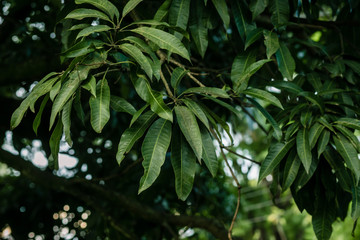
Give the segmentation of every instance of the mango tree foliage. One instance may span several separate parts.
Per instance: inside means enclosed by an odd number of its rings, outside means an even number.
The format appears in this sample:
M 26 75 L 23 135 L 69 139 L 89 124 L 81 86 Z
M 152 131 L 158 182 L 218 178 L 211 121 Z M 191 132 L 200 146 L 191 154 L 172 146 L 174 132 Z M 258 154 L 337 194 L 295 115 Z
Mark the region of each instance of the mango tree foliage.
M 283 191 L 289 188 L 299 209 L 312 215 L 314 231 L 318 239 L 330 239 L 333 221 L 344 218 L 351 201 L 352 205 L 350 216 L 356 221 L 360 215 L 359 194 L 360 162 L 359 158 L 360 102 L 360 50 L 358 46 L 360 39 L 360 4 L 356 1 L 303 1 L 215 0 L 211 1 L 193 0 L 138 1 L 76 0 L 74 5 L 66 3 L 60 15 L 64 43 L 61 55 L 64 71 L 47 74 L 32 90 L 11 116 L 11 129 L 18 126 L 28 109 L 38 114 L 34 121 L 35 134 L 45 121 L 49 121 L 52 168 L 58 168 L 59 143 L 63 133 L 70 145 L 74 136 L 71 122 L 78 117 L 83 121 L 90 121 L 94 132 L 106 134 L 109 119 L 130 115 L 127 128 L 117 136 L 119 142 L 117 154 L 112 159 L 120 164 L 131 159 L 130 151 L 137 151 L 144 167 L 143 176 L 139 179 L 139 194 L 151 190 L 161 171 L 165 161 L 171 161 L 175 179 L 175 191 L 179 199 L 186 201 L 196 180 L 196 167 L 207 168 L 214 177 L 220 165 L 215 156 L 214 141 L 223 149 L 229 148 L 222 139 L 233 134 L 229 126 L 236 130 L 237 119 L 246 117 L 251 124 L 255 123 L 267 135 L 268 153 L 261 163 L 259 182 L 272 173 L 274 188 Z M 50 117 L 42 113 L 46 103 L 52 106 Z M 36 101 L 43 101 L 39 109 Z M 89 111 L 81 114 L 84 108 Z

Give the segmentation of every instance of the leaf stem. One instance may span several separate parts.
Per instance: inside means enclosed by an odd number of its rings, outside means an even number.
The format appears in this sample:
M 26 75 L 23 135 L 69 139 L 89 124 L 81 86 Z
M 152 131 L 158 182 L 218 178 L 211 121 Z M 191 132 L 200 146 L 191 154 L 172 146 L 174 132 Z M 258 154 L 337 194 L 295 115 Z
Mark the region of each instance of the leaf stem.
M 169 86 L 166 80 L 164 75 L 163 74 L 161 70 L 160 71 L 160 77 L 165 87 L 167 92 L 170 97 L 171 98 L 175 100 L 175 98 L 172 92 L 171 91 Z

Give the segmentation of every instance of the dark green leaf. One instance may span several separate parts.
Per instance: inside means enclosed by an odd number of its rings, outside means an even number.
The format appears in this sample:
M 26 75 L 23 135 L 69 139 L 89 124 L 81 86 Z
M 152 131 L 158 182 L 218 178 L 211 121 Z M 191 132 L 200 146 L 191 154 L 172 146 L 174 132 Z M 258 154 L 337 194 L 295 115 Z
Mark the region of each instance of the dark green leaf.
M 230 19 L 229 13 L 228 12 L 228 8 L 225 0 L 212 0 L 213 3 L 222 20 L 224 24 L 226 29 L 229 27 Z
M 300 96 L 304 97 L 312 103 L 318 107 L 322 114 L 323 114 L 325 110 L 324 109 L 324 104 L 321 98 L 317 96 L 311 92 L 304 91 L 299 93 L 298 92 L 298 96 Z
M 109 120 L 110 118 L 110 89 L 108 83 L 106 79 L 102 79 L 102 80 L 98 82 L 96 92 L 96 97 L 92 96 L 90 98 L 89 103 L 91 111 L 91 120 L 90 120 L 92 127 L 97 133 L 101 133 L 101 132 L 103 128 Z
M 94 33 L 101 32 L 109 31 L 111 28 L 109 26 L 105 25 L 97 25 L 95 26 L 90 26 L 81 30 L 78 34 L 76 38 L 77 39 L 81 37 L 85 37 L 89 35 Z
M 354 221 L 358 219 L 360 215 L 360 186 L 356 186 L 352 185 L 351 190 L 352 190 L 352 194 L 353 198 L 352 199 L 351 216 Z
M 229 98 L 229 96 L 225 90 L 219 88 L 211 87 L 192 87 L 194 88 L 189 88 L 182 93 L 182 95 L 185 94 L 193 93 L 208 94 L 214 96 L 214 97 Z
M 284 109 L 281 103 L 275 96 L 268 92 L 260 89 L 252 88 L 242 91 L 242 93 L 243 93 L 250 96 L 266 101 L 282 109 Z
M 217 158 L 214 145 L 211 137 L 207 129 L 203 127 L 200 128 L 201 134 L 203 147 L 202 158 L 205 164 L 209 170 L 213 177 L 215 177 L 217 172 L 219 163 Z
M 178 67 L 174 69 L 171 76 L 171 86 L 176 90 L 182 79 L 188 72 L 188 71 L 182 68 Z
M 342 125 L 346 127 L 355 129 L 360 130 L 360 120 L 352 118 L 341 118 L 334 122 L 336 124 Z
M 85 18 L 97 18 L 102 19 L 107 21 L 112 22 L 109 17 L 105 14 L 99 11 L 92 9 L 78 8 L 80 9 L 76 9 L 69 13 L 65 18 L 66 19 L 72 19 L 81 20 Z M 73 30 L 75 29 L 70 29 Z
M 255 27 L 251 22 L 251 18 L 249 10 L 246 2 L 242 0 L 232 0 L 230 1 L 231 5 L 231 10 L 233 14 L 236 26 L 240 35 L 241 39 L 244 41 L 249 32 L 256 28 Z
M 276 27 L 279 27 L 287 23 L 288 21 L 290 11 L 289 6 L 289 2 L 286 0 L 270 0 L 270 5 L 269 3 L 270 9 L 271 14 L 272 12 L 271 20 L 272 24 Z
M 299 93 L 303 91 L 303 89 L 299 86 L 293 82 L 283 81 L 273 81 L 269 83 L 272 86 L 281 89 L 287 90 L 289 92 L 298 94 Z
M 320 156 L 325 150 L 327 145 L 328 145 L 330 138 L 330 133 L 329 131 L 325 129 L 321 135 L 318 142 L 317 146 L 318 158 L 320 158 Z
M 62 121 L 59 119 L 54 129 L 49 141 L 50 151 L 51 149 L 51 154 L 49 158 L 49 164 L 50 168 L 52 168 L 56 170 L 59 168 L 58 160 L 59 146 L 63 131 L 63 128 Z
M 264 11 L 268 4 L 268 0 L 252 0 L 250 4 L 249 8 L 252 13 L 252 20 L 256 20 L 254 19 Z
M 320 123 L 315 123 L 311 128 L 309 132 L 309 138 L 310 148 L 313 149 L 315 147 L 316 143 L 322 132 L 324 128 L 324 126 L 319 124 Z
M 280 73 L 281 72 L 283 76 L 283 77 L 289 80 L 293 80 L 293 76 L 295 71 L 295 62 L 289 50 L 284 43 L 280 42 L 280 46 L 276 53 L 276 57 Z M 283 1 L 281 0 L 274 0 L 277 1 Z
M 334 127 L 340 131 L 352 144 L 357 151 L 358 152 L 360 153 L 360 144 L 359 140 L 355 134 L 345 127 L 344 127 L 341 125 L 335 125 Z
M 145 105 L 137 111 L 135 112 L 131 120 L 129 127 L 131 127 L 132 126 L 135 121 L 136 123 L 136 121 L 147 107 L 150 105 L 148 104 Z
M 173 0 L 165 0 L 163 3 L 158 9 L 154 17 L 154 20 L 161 21 L 163 21 L 168 14 L 168 10 L 172 1 Z
M 136 113 L 136 109 L 127 101 L 123 98 L 117 96 L 111 95 L 110 102 L 111 107 L 116 111 L 119 112 L 125 112 L 131 114 L 129 115 L 133 115 Z
M 255 29 L 251 31 L 250 31 L 246 37 L 245 46 L 245 50 L 252 44 L 263 36 L 263 29 L 259 28 Z
M 122 17 L 126 17 L 124 16 L 126 15 L 130 12 L 141 2 L 143 1 L 141 0 L 129 0 L 124 7 L 122 13 Z
M 169 12 L 169 21 L 170 25 L 179 27 L 184 30 L 186 30 L 189 18 L 190 8 L 190 0 L 173 0 L 170 7 Z M 182 35 L 178 33 L 174 33 L 176 37 L 181 40 L 182 36 Z
M 194 101 L 190 99 L 182 99 L 182 100 L 185 104 L 195 115 L 208 129 L 210 128 L 208 119 L 202 108 Z
M 118 20 L 119 18 L 119 12 L 117 9 L 110 1 L 106 0 L 75 0 L 75 3 L 78 4 L 82 4 L 84 3 L 92 5 L 101 10 L 110 16 L 113 19 L 115 15 Z
M 62 117 L 63 131 L 64 131 L 65 139 L 65 140 L 71 148 L 73 143 L 73 142 L 71 138 L 71 134 L 70 130 L 71 124 L 71 114 L 73 98 L 66 103 L 63 109 L 61 117 Z
M 311 148 L 310 150 L 309 139 L 308 130 L 305 128 L 301 128 L 303 129 L 299 130 L 296 138 L 297 152 L 300 159 L 307 173 L 309 173 L 310 168 L 312 159 Z
M 96 80 L 94 76 L 91 76 L 89 80 L 81 86 L 85 89 L 89 91 L 92 95 L 92 96 L 96 97 Z
M 36 135 L 37 135 L 37 131 L 39 126 L 41 122 L 41 120 L 42 114 L 47 102 L 48 102 L 49 97 L 48 93 L 44 98 L 41 104 L 37 114 L 34 120 L 33 125 L 33 129 Z
M 266 54 L 268 59 L 270 59 L 272 55 L 276 53 L 280 47 L 280 46 L 277 34 L 274 32 L 266 30 L 264 30 L 264 43 L 266 47 Z M 258 0 L 260 1 L 262 0 Z
M 296 152 L 297 151 L 292 151 L 287 158 L 284 170 L 284 174 L 283 178 L 282 189 L 283 192 L 289 188 L 291 186 L 295 179 L 297 175 L 301 162 Z

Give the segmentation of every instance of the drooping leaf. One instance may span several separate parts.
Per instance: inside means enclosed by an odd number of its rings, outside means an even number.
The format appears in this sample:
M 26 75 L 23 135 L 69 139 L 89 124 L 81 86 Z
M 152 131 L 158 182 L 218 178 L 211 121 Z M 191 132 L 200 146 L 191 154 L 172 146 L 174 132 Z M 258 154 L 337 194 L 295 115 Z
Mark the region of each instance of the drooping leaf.
M 113 109 L 118 112 L 125 112 L 131 114 L 129 115 L 133 115 L 136 113 L 136 109 L 127 101 L 123 98 L 117 96 L 111 95 L 110 101 L 110 105 L 112 108 Z
M 195 154 L 199 161 L 202 157 L 202 151 L 203 147 L 200 130 L 194 114 L 187 107 L 181 106 L 175 106 L 175 111 L 178 123 L 182 132 L 184 135 L 188 143 L 189 143 Z
M 358 219 L 360 215 L 360 186 L 354 186 L 354 183 L 351 188 L 352 192 L 352 203 L 351 212 L 351 216 L 354 221 Z
M 110 1 L 106 0 L 75 0 L 75 3 L 78 4 L 82 4 L 84 3 L 92 5 L 106 13 L 112 19 L 113 19 L 115 15 L 118 20 L 120 15 L 118 10 Z
M 287 158 L 284 170 L 284 174 L 283 178 L 282 189 L 283 192 L 289 188 L 291 186 L 295 179 L 297 175 L 301 162 L 296 152 L 297 151 L 292 151 Z
M 44 98 L 41 104 L 37 114 L 34 120 L 33 125 L 33 129 L 36 135 L 37 135 L 37 131 L 39 126 L 41 122 L 41 119 L 43 111 L 48 101 L 49 97 L 48 93 Z
M 312 217 L 312 221 L 313 229 L 318 240 L 329 240 L 332 232 L 332 224 L 336 217 L 336 215 L 335 208 L 331 206 L 328 206 L 327 201 L 324 197 L 321 197 L 320 199 L 316 201 L 318 203 L 314 203 L 317 205 L 316 210 Z
M 254 19 L 263 12 L 267 6 L 269 1 L 267 0 L 252 0 L 249 6 L 249 8 L 252 13 L 252 20 L 256 20 Z
M 242 93 L 243 93 L 250 96 L 266 101 L 282 109 L 284 109 L 280 101 L 275 96 L 268 92 L 260 89 L 252 88 L 242 91 Z
M 286 0 L 270 0 L 270 5 L 269 3 L 270 9 L 270 11 L 272 15 L 271 17 L 271 21 L 274 26 L 278 28 L 279 27 L 287 23 L 288 21 L 290 11 L 289 6 L 289 2 Z
M 333 127 L 324 117 L 321 117 L 317 119 L 317 121 L 326 127 L 326 128 L 335 133 L 335 131 Z
M 324 126 L 318 123 L 316 123 L 310 128 L 309 135 L 309 141 L 310 147 L 312 150 L 315 146 L 317 142 L 317 141 L 321 134 L 324 128 Z
M 250 12 L 248 9 L 247 3 L 243 0 L 232 0 L 230 1 L 231 5 L 231 10 L 233 14 L 236 26 L 240 35 L 241 38 L 244 42 L 248 33 L 254 29 L 255 29 L 255 25 L 251 24 L 251 19 Z
M 257 28 L 249 32 L 247 36 L 246 35 L 245 48 L 244 47 L 245 51 L 249 46 L 255 42 L 263 36 L 263 29 L 259 28 Z
M 337 136 L 333 136 L 333 140 L 335 144 L 337 152 L 341 155 L 345 162 L 348 168 L 353 172 L 355 176 L 356 182 L 358 182 L 360 175 L 360 163 L 357 152 L 353 146 L 343 135 L 338 133 L 338 135 Z
M 152 68 L 148 60 L 140 50 L 136 47 L 130 44 L 126 43 L 119 45 L 119 48 L 127 54 L 134 58 L 136 62 L 140 64 L 141 67 L 145 72 L 150 79 L 152 78 L 153 72 Z
M 334 127 L 340 131 L 352 144 L 357 151 L 359 154 L 360 152 L 360 144 L 359 140 L 355 134 L 345 127 L 344 127 L 341 125 L 335 125 Z
M 229 96 L 225 90 L 219 88 L 211 87 L 192 87 L 194 88 L 189 88 L 185 90 L 182 94 L 182 95 L 185 94 L 193 93 L 208 94 L 214 96 L 214 97 L 229 98 Z
M 330 133 L 329 131 L 325 129 L 321 135 L 317 144 L 317 146 L 318 158 L 319 158 L 321 154 L 325 151 L 327 145 L 328 145 L 330 138 Z
M 205 53 L 208 47 L 208 29 L 203 26 L 204 25 L 197 24 L 195 25 L 191 25 L 189 28 L 193 39 L 198 51 L 202 58 L 204 58 Z
M 269 151 L 264 161 L 262 162 L 259 175 L 258 182 L 259 182 L 272 172 L 275 168 L 278 165 L 295 143 L 295 139 L 291 139 L 290 141 L 285 143 L 277 143 L 273 144 L 269 147 Z
M 92 95 L 92 96 L 96 97 L 96 80 L 94 76 L 91 76 L 89 80 L 82 85 L 82 89 L 83 88 L 89 91 Z
M 349 128 L 360 130 L 360 120 L 352 118 L 341 118 L 339 119 L 333 123 L 337 124 L 342 125 Z
M 59 82 L 55 83 L 53 87 L 51 88 L 49 96 L 50 96 L 51 101 L 53 101 L 56 96 L 59 92 L 61 87 L 61 81 L 57 81 Z
M 308 131 L 306 128 L 302 128 L 302 129 L 298 131 L 296 139 L 297 151 L 299 157 L 304 167 L 306 172 L 309 173 L 312 157 L 309 141 L 309 136 Z
M 210 128 L 208 119 L 202 108 L 194 101 L 190 99 L 182 99 L 182 100 L 185 104 L 195 115 L 208 129 Z
M 195 175 L 196 167 L 196 157 L 194 153 L 185 138 L 181 133 L 179 129 L 175 128 L 173 135 L 171 147 L 171 161 L 175 176 L 175 188 L 177 195 L 181 200 L 185 201 L 192 189 Z
M 143 36 L 153 42 L 161 48 L 161 49 L 165 49 L 171 52 L 178 54 L 184 58 L 190 61 L 189 54 L 187 50 L 184 46 L 179 39 L 168 33 L 161 30 L 152 28 L 144 27 L 140 27 L 132 30 L 130 30 L 137 33 Z
M 205 164 L 209 170 L 213 177 L 215 177 L 217 172 L 219 163 L 216 154 L 214 145 L 211 137 L 210 134 L 206 128 L 202 127 L 200 129 L 201 133 L 203 148 L 202 154 L 202 158 Z
M 101 132 L 103 128 L 109 120 L 110 118 L 110 89 L 108 83 L 106 79 L 103 79 L 98 82 L 96 92 L 96 97 L 92 96 L 90 98 L 89 103 L 91 111 L 91 120 L 90 120 L 92 127 L 97 133 L 101 133 Z
M 324 113 L 325 109 L 324 104 L 321 98 L 317 96 L 311 92 L 304 91 L 299 93 L 298 92 L 298 96 L 300 96 L 304 97 L 312 103 L 318 107 L 322 114 Z
M 63 129 L 65 137 L 65 141 L 67 142 L 70 147 L 72 147 L 73 142 L 71 138 L 71 134 L 70 130 L 71 124 L 71 115 L 72 105 L 73 99 L 70 99 L 65 105 L 61 115 L 62 119 Z
M 51 155 L 49 159 L 49 166 L 54 169 L 56 170 L 59 168 L 58 159 L 59 148 L 61 137 L 62 137 L 63 129 L 62 121 L 59 119 L 54 129 L 49 141 L 50 151 L 51 149 Z
M 279 81 L 273 81 L 269 83 L 272 86 L 281 89 L 283 89 L 289 92 L 297 94 L 303 91 L 303 89 L 299 86 L 293 82 Z
M 242 54 L 237 55 L 233 62 L 231 70 L 231 79 L 233 83 L 234 84 L 239 81 L 239 80 L 245 71 L 251 64 L 255 62 L 256 58 L 256 56 L 255 51 L 251 51 L 249 52 L 245 52 Z
M 140 117 L 143 112 L 149 105 L 150 104 L 145 104 L 144 106 L 134 113 L 134 114 L 129 125 L 130 128 L 136 120 Z
M 85 28 L 91 26 L 90 24 L 83 23 L 81 24 L 73 25 L 68 31 L 80 30 Z
M 80 120 L 83 125 L 85 125 L 85 115 L 81 102 L 81 89 L 78 89 L 78 90 L 75 95 L 74 104 L 73 102 L 75 112 L 77 116 Z
M 285 135 L 285 141 L 287 141 L 298 131 L 300 124 L 299 122 L 295 122 L 291 124 L 287 129 Z
M 158 9 L 154 17 L 154 20 L 161 21 L 163 21 L 168 14 L 168 10 L 172 1 L 173 0 L 165 0 L 163 3 Z
M 161 166 L 162 166 L 165 160 L 167 150 L 170 144 L 172 129 L 171 122 L 161 118 L 153 123 L 146 135 L 141 149 L 142 155 L 144 159 L 142 163 L 144 170 L 144 174 L 140 180 L 139 194 L 143 191 L 150 187 L 154 182 L 160 173 Z
M 272 55 L 276 53 L 280 47 L 280 46 L 277 34 L 274 32 L 266 30 L 264 30 L 264 43 L 266 47 L 266 54 L 268 59 L 270 59 Z
M 94 26 L 90 26 L 86 28 L 85 28 L 79 32 L 76 38 L 77 39 L 83 37 L 85 37 L 91 34 L 99 32 L 105 32 L 110 30 L 111 28 L 109 26 L 105 25 L 98 25 Z
M 179 27 L 184 30 L 186 30 L 188 24 L 190 9 L 190 0 L 173 0 L 169 9 L 169 21 L 170 25 Z M 173 34 L 179 39 L 181 40 L 182 39 L 182 35 L 178 33 Z
M 279 70 L 282 74 L 283 77 L 289 80 L 293 80 L 293 76 L 295 71 L 295 62 L 289 50 L 286 45 L 282 42 L 279 42 L 280 46 L 276 53 L 276 57 L 279 69 Z M 283 1 L 281 0 L 274 0 L 277 1 Z
M 120 165 L 125 156 L 125 154 L 129 152 L 137 140 L 142 137 L 145 132 L 155 118 L 156 114 L 151 111 L 148 111 L 140 116 L 134 123 L 130 128 L 126 129 L 122 135 L 118 146 L 118 150 L 116 156 L 117 161 L 119 165 Z
M 174 88 L 175 92 L 182 79 L 188 72 L 188 71 L 182 68 L 178 67 L 174 69 L 171 76 L 171 86 Z
M 81 20 L 85 18 L 97 18 L 102 19 L 107 21 L 112 22 L 109 17 L 105 14 L 97 10 L 91 9 L 82 8 L 78 8 L 69 13 L 65 18 L 66 19 L 72 19 Z M 75 29 L 70 29 L 73 30 Z
M 226 29 L 229 27 L 230 19 L 229 13 L 228 12 L 228 8 L 225 0 L 212 0 L 212 2 L 214 5 L 224 24 Z
M 275 137 L 279 142 L 282 136 L 282 132 L 278 124 L 272 116 L 256 101 L 254 99 L 248 98 L 249 101 L 260 111 L 269 122 L 272 126 L 274 130 L 275 136 Z
M 124 17 L 136 7 L 139 3 L 143 1 L 144 0 L 129 0 L 124 7 L 122 13 L 122 17 Z
M 96 49 L 94 48 L 99 48 L 103 46 L 106 43 L 102 41 L 94 39 L 83 39 L 83 40 L 77 43 L 65 51 L 61 53 L 61 55 L 67 58 L 75 58 L 83 56 L 94 51 Z
M 237 109 L 231 105 L 219 99 L 212 97 L 208 95 L 200 94 L 203 96 L 208 99 L 209 99 L 223 107 L 224 107 L 233 113 L 240 117 L 241 116 L 241 112 Z

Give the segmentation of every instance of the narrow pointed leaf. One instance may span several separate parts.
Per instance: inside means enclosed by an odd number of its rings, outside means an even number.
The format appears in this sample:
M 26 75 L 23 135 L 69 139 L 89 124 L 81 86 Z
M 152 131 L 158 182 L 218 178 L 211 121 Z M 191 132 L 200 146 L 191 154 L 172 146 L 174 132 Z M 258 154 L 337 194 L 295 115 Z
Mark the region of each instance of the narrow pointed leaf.
M 268 4 L 268 0 L 252 0 L 249 6 L 250 11 L 252 12 L 252 20 L 253 20 L 264 11 Z
M 309 141 L 309 137 L 308 130 L 305 128 L 303 128 L 299 130 L 296 138 L 297 152 L 300 159 L 307 173 L 309 173 L 310 165 L 311 165 L 312 157 Z
M 90 120 L 92 127 L 97 133 L 101 133 L 102 130 L 110 118 L 110 89 L 108 83 L 106 79 L 102 79 L 97 85 L 96 93 L 96 97 L 92 96 L 91 97 L 89 101 L 89 103 L 91 111 L 91 120 Z
M 229 96 L 225 90 L 219 88 L 211 87 L 192 87 L 194 88 L 189 88 L 182 93 L 183 94 L 195 93 L 208 94 L 214 96 L 214 97 L 229 98 Z
M 130 128 L 132 126 L 135 121 L 136 123 L 136 121 L 141 115 L 144 111 L 149 105 L 150 104 L 147 104 L 145 105 L 137 111 L 135 112 L 133 116 L 129 125 Z
M 174 69 L 171 76 L 171 86 L 176 90 L 182 79 L 188 72 L 188 71 L 182 68 L 178 67 Z
M 295 71 L 295 62 L 289 50 L 284 43 L 282 43 L 281 41 L 280 46 L 276 53 L 276 57 L 279 69 L 279 70 L 282 74 L 283 77 L 288 79 L 289 80 L 293 80 L 293 76 Z M 275 1 L 279 1 L 281 0 L 277 0 Z
M 360 175 L 360 163 L 357 152 L 353 146 L 342 134 L 338 134 L 338 136 L 333 136 L 334 144 L 335 142 L 336 149 L 345 161 L 346 164 L 349 169 L 353 172 L 355 176 L 356 182 L 358 182 Z
M 301 164 L 301 162 L 296 152 L 297 151 L 292 151 L 287 158 L 284 170 L 284 174 L 283 178 L 282 189 L 283 192 L 289 188 L 292 184 L 296 178 L 297 174 Z
M 91 76 L 89 80 L 85 83 L 82 85 L 82 89 L 83 88 L 89 91 L 92 95 L 92 96 L 96 97 L 96 80 L 94 76 Z
M 360 144 L 359 140 L 355 134 L 351 131 L 345 127 L 344 127 L 341 125 L 335 125 L 334 127 L 340 131 L 351 143 L 357 151 L 359 154 L 360 152 Z
M 250 32 L 249 33 L 246 38 L 245 45 L 245 49 L 244 47 L 245 51 L 249 46 L 255 42 L 263 36 L 263 29 L 259 28 L 255 29 Z
M 230 21 L 230 17 L 228 12 L 228 8 L 225 0 L 212 0 L 213 3 L 224 24 L 226 28 L 226 30 L 229 26 Z
M 105 25 L 98 25 L 94 26 L 90 26 L 86 28 L 85 28 L 79 32 L 76 38 L 77 39 L 81 37 L 85 37 L 93 33 L 102 32 L 103 32 L 107 31 L 111 29 L 109 26 Z
M 56 96 L 59 92 L 61 87 L 61 81 L 59 81 L 51 88 L 49 96 L 50 96 L 51 101 L 53 101 Z
M 120 165 L 125 156 L 125 154 L 129 152 L 137 140 L 142 137 L 145 132 L 155 118 L 156 114 L 150 111 L 148 111 L 139 117 L 131 127 L 125 130 L 121 137 L 118 147 L 118 150 L 116 156 L 119 165 Z
M 153 42 L 161 48 L 161 49 L 165 49 L 171 52 L 178 54 L 184 58 L 190 61 L 189 54 L 187 50 L 184 46 L 179 39 L 168 33 L 158 29 L 145 27 L 140 27 L 132 30 L 130 30 L 141 35 Z
M 299 93 L 303 91 L 303 89 L 299 86 L 293 82 L 277 81 L 274 81 L 269 83 L 269 85 L 270 85 L 277 88 L 286 90 L 287 92 L 294 93 L 298 94 Z
M 75 0 L 75 3 L 78 4 L 82 4 L 84 3 L 92 5 L 106 13 L 109 16 L 113 19 L 115 15 L 118 20 L 120 15 L 118 10 L 110 1 L 106 0 Z
M 152 68 L 148 60 L 140 50 L 136 47 L 130 44 L 126 43 L 119 45 L 119 48 L 127 54 L 134 58 L 136 62 L 140 64 L 141 67 L 145 72 L 150 79 L 152 78 L 152 74 L 153 74 Z
M 36 135 L 37 135 L 37 131 L 39 126 L 41 122 L 41 119 L 43 111 L 48 101 L 49 97 L 48 93 L 44 98 L 41 104 L 37 114 L 34 120 L 33 125 L 33 129 Z
M 308 174 L 304 169 L 300 167 L 298 175 L 294 183 L 293 183 L 295 187 L 296 191 L 299 191 L 311 178 L 314 174 L 317 168 L 319 163 L 319 159 L 313 156 L 310 167 L 309 172 Z
M 189 99 L 182 99 L 182 100 L 185 104 L 195 115 L 207 128 L 208 129 L 210 128 L 208 119 L 202 108 L 194 101 Z
M 165 0 L 163 3 L 158 9 L 154 17 L 154 20 L 159 21 L 163 21 L 168 14 L 168 10 L 172 1 L 173 0 Z
M 327 145 L 328 145 L 330 138 L 330 133 L 329 131 L 325 129 L 321 135 L 317 144 L 317 146 L 318 158 L 319 158 L 321 154 L 325 151 Z
M 205 164 L 209 170 L 213 177 L 215 177 L 218 169 L 219 163 L 216 154 L 214 145 L 211 137 L 209 132 L 206 128 L 202 127 L 200 128 L 203 146 L 202 158 Z
M 81 20 L 85 18 L 97 18 L 102 19 L 107 21 L 112 22 L 108 16 L 102 12 L 92 9 L 78 8 L 80 9 L 76 9 L 69 13 L 65 18 L 66 19 L 72 19 Z M 74 30 L 73 28 L 72 30 Z
M 352 191 L 352 203 L 351 212 L 351 216 L 354 221 L 358 219 L 360 215 L 360 186 L 355 186 L 353 185 L 351 189 Z
M 243 93 L 250 96 L 266 101 L 282 109 L 284 109 L 280 101 L 275 96 L 268 92 L 260 89 L 252 88 L 242 91 L 242 93 Z
M 237 83 L 242 76 L 245 71 L 250 65 L 256 61 L 256 56 L 254 51 L 250 51 L 252 52 L 246 52 L 242 54 L 236 56 L 236 57 L 233 62 L 231 72 L 231 79 L 233 83 L 233 84 Z
M 170 25 L 175 26 L 177 26 L 185 30 L 187 27 L 188 22 L 189 18 L 190 2 L 190 0 L 173 0 L 170 7 L 169 12 L 169 21 Z
M 312 223 L 315 234 L 318 240 L 329 240 L 332 233 L 332 224 L 336 217 L 335 207 L 331 206 L 325 206 L 327 201 L 326 199 L 321 199 L 316 208 L 316 210 L 312 218 Z
M 200 130 L 194 114 L 187 107 L 181 106 L 175 106 L 175 111 L 178 123 L 183 134 L 193 150 L 195 154 L 199 161 L 202 157 L 202 142 Z
M 259 182 L 263 179 L 268 175 L 272 173 L 272 172 L 285 156 L 290 149 L 291 149 L 295 142 L 295 139 L 293 139 L 288 142 L 284 144 L 282 143 L 277 143 L 273 144 L 270 146 L 268 154 L 263 162 L 262 162 L 260 170 L 258 182 Z
M 193 39 L 197 49 L 202 58 L 204 58 L 205 53 L 208 47 L 208 29 L 199 23 L 195 25 L 192 25 L 189 27 L 191 35 Z
M 342 125 L 346 127 L 355 129 L 360 130 L 360 120 L 352 118 L 341 118 L 334 122 L 336 124 Z
M 70 130 L 71 124 L 71 115 L 72 105 L 73 99 L 70 99 L 65 105 L 63 109 L 61 117 L 62 117 L 63 131 L 64 131 L 65 139 L 65 140 L 71 148 L 73 143 L 73 142 L 71 138 L 71 134 Z
M 129 115 L 133 115 L 136 113 L 136 109 L 127 101 L 123 98 L 117 96 L 111 95 L 110 102 L 111 108 L 118 112 L 125 112 L 131 114 Z
M 324 128 L 324 126 L 318 123 L 315 123 L 311 128 L 309 132 L 309 141 L 310 147 L 312 150 L 315 146 L 317 142 L 317 141 L 321 134 Z
M 159 115 L 160 117 L 170 121 L 171 122 L 173 122 L 173 115 L 171 110 L 163 101 L 163 96 L 161 93 L 157 92 L 154 91 L 150 89 L 149 92 L 149 102 L 151 110 Z
M 324 113 L 325 109 L 324 104 L 321 98 L 317 96 L 311 92 L 304 91 L 299 93 L 298 92 L 298 96 L 302 96 L 304 97 L 312 103 L 318 107 L 322 114 Z
M 130 12 L 141 2 L 143 1 L 141 0 L 129 0 L 125 6 L 124 7 L 122 13 L 122 17 L 124 17 Z
M 171 163 L 174 171 L 175 177 L 175 188 L 177 195 L 181 200 L 185 201 L 192 189 L 195 175 L 196 167 L 196 157 L 194 153 L 185 138 L 181 133 L 179 129 L 175 128 L 172 140 L 171 149 Z
M 231 10 L 233 14 L 236 26 L 240 35 L 241 38 L 244 42 L 246 37 L 251 30 L 255 29 L 255 27 L 251 22 L 251 18 L 250 14 L 251 14 L 249 10 L 246 2 L 242 0 L 232 0 L 230 1 L 231 5 Z
M 272 13 L 271 20 L 272 24 L 276 27 L 282 26 L 283 25 L 287 23 L 288 21 L 290 11 L 289 6 L 289 2 L 286 0 L 271 0 L 269 5 L 270 7 L 270 12 Z
M 143 191 L 150 187 L 154 182 L 160 173 L 161 166 L 162 166 L 165 160 L 167 150 L 170 144 L 172 129 L 171 122 L 161 118 L 153 123 L 145 137 L 141 150 L 144 159 L 142 163 L 144 170 L 144 174 L 140 180 L 139 194 Z
M 49 163 L 50 167 L 56 170 L 59 168 L 58 159 L 59 148 L 61 137 L 62 137 L 63 129 L 62 121 L 59 119 L 54 129 L 49 141 L 50 151 L 51 149 L 51 156 L 52 160 L 51 162 L 49 158 Z
M 280 47 L 280 46 L 277 34 L 274 32 L 266 30 L 264 30 L 264 43 L 266 47 L 266 54 L 268 59 L 270 59 L 271 56 L 277 52 Z

